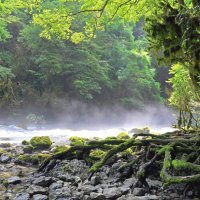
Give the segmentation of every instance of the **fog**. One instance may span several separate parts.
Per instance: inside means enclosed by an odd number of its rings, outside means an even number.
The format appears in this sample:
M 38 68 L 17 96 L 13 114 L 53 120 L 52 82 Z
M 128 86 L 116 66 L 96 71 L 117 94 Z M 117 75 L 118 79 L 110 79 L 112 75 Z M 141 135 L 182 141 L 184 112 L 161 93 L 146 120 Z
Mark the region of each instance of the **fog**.
M 85 104 L 77 101 L 73 101 L 70 103 L 66 103 L 63 101 L 59 101 L 59 104 L 55 105 L 50 108 L 44 108 L 35 107 L 18 110 L 18 113 L 13 112 L 13 116 L 7 116 L 1 112 L 1 116 L 5 120 L 0 122 L 0 143 L 8 142 L 11 143 L 19 143 L 23 140 L 29 140 L 35 136 L 49 136 L 55 142 L 61 144 L 66 143 L 71 136 L 77 136 L 90 138 L 97 137 L 104 138 L 110 136 L 115 136 L 123 131 L 128 132 L 134 128 L 138 128 L 149 127 L 151 132 L 164 133 L 169 131 L 173 131 L 172 125 L 175 120 L 172 109 L 162 105 L 150 105 L 141 111 L 132 109 L 129 110 L 117 105 L 99 107 Z M 26 119 L 30 117 L 35 120 L 30 121 Z M 34 118 L 35 115 L 36 121 Z
M 51 120 L 51 126 L 62 128 L 68 128 L 76 130 L 84 129 L 93 130 L 98 130 L 104 128 L 124 128 L 143 127 L 147 126 L 157 128 L 166 127 L 170 127 L 174 123 L 175 119 L 173 110 L 163 105 L 149 105 L 145 107 L 141 112 L 135 109 L 129 109 L 129 110 L 117 105 L 99 107 L 95 106 L 88 105 L 77 101 L 73 101 L 67 105 L 63 106 L 58 112 L 49 112 L 48 117 L 53 116 L 53 120 Z
M 55 129 L 55 128 L 64 129 L 80 130 L 84 129 L 91 130 L 98 130 L 114 128 L 124 128 L 129 129 L 137 127 L 149 127 L 158 129 L 166 127 L 172 127 L 175 121 L 174 111 L 168 107 L 163 105 L 158 104 L 148 105 L 142 110 L 132 109 L 125 109 L 124 107 L 116 105 L 102 106 L 89 105 L 78 101 L 67 102 L 63 100 L 58 100 L 55 105 L 38 107 L 29 107 L 21 109 L 16 112 L 12 111 L 12 115 L 5 116 L 7 115 L 1 111 L 0 118 L 0 124 L 6 125 L 10 125 L 12 124 L 20 127 L 33 126 Z M 37 122 L 27 120 L 27 117 L 31 114 L 38 116 Z M 41 115 L 43 119 L 42 124 L 40 119 Z

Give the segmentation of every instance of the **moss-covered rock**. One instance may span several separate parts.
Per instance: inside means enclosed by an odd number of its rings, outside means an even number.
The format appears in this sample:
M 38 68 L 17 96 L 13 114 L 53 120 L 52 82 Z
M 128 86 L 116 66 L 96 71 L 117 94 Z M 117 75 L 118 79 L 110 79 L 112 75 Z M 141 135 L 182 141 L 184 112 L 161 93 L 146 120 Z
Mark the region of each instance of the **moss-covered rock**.
M 106 140 L 116 140 L 118 138 L 114 136 L 109 136 L 104 139 Z
M 63 145 L 62 146 L 58 146 L 52 151 L 55 153 L 63 152 L 68 150 L 70 147 L 71 146 Z
M 24 154 L 19 156 L 18 157 L 17 159 L 19 163 L 24 164 L 22 163 L 27 163 L 35 165 L 37 165 L 46 159 L 50 157 L 50 154 L 36 154 L 32 155 L 28 154 Z
M 75 146 L 84 145 L 86 141 L 86 139 L 81 137 L 73 136 L 69 138 L 69 139 L 71 143 L 70 144 L 71 146 Z
M 52 142 L 48 136 L 36 136 L 38 137 L 33 137 L 30 141 L 30 143 L 33 147 L 35 149 L 41 149 L 39 150 L 44 149 L 48 149 L 52 144 Z
M 6 151 L 1 148 L 0 149 L 0 157 L 1 155 L 6 153 Z
M 23 151 L 26 155 L 28 152 L 28 154 L 32 153 L 34 149 L 32 145 L 26 145 L 23 149 Z
M 117 139 L 130 139 L 130 137 L 126 132 L 122 132 L 117 135 Z
M 89 155 L 89 157 L 94 158 L 99 158 L 99 159 L 103 157 L 104 156 L 106 152 L 99 149 L 94 149 L 96 150 L 92 150 Z

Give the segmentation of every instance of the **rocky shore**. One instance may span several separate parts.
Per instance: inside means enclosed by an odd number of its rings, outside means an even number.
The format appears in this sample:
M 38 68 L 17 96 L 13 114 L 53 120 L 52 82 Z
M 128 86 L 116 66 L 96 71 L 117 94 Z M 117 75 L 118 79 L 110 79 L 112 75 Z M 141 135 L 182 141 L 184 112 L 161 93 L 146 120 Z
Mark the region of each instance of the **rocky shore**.
M 184 184 L 175 185 L 165 188 L 162 183 L 159 177 L 152 174 L 152 177 L 148 178 L 149 190 L 142 188 L 136 187 L 133 189 L 132 187 L 136 181 L 136 177 L 133 174 L 130 178 L 128 175 L 131 171 L 127 170 L 119 172 L 119 167 L 127 162 L 127 160 L 123 158 L 114 163 L 110 162 L 99 171 L 97 172 L 89 179 L 89 165 L 83 160 L 74 159 L 70 160 L 57 160 L 55 167 L 48 172 L 37 172 L 38 165 L 47 157 L 59 149 L 67 148 L 67 146 L 58 147 L 52 146 L 51 141 L 44 149 L 36 148 L 24 140 L 23 145 L 13 146 L 9 144 L 0 144 L 0 200 L 80 200 L 171 200 L 169 199 L 178 200 L 188 200 L 193 199 L 198 200 L 193 191 L 189 190 L 185 196 L 183 196 Z M 47 143 L 48 138 L 45 138 Z

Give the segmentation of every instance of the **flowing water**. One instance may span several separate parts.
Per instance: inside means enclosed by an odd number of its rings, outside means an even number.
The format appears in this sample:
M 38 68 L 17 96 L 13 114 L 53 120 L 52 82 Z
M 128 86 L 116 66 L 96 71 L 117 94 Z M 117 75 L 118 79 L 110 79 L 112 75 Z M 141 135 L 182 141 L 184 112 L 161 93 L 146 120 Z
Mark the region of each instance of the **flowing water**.
M 104 138 L 110 136 L 115 136 L 119 134 L 121 132 L 129 132 L 132 128 L 136 128 L 135 127 L 119 128 L 118 127 L 114 128 L 103 128 L 95 130 L 83 129 L 78 130 L 53 128 L 55 129 L 44 128 L 30 127 L 26 129 L 21 128 L 14 125 L 0 125 L 0 143 L 20 143 L 24 140 L 28 140 L 35 136 L 49 136 L 54 142 L 59 143 L 66 143 L 71 136 L 78 136 L 88 138 L 96 138 L 94 137 Z M 153 132 L 162 133 L 160 134 L 167 132 L 172 131 L 175 129 L 168 127 L 153 127 L 150 129 L 152 133 Z M 132 135 L 132 133 L 129 134 Z

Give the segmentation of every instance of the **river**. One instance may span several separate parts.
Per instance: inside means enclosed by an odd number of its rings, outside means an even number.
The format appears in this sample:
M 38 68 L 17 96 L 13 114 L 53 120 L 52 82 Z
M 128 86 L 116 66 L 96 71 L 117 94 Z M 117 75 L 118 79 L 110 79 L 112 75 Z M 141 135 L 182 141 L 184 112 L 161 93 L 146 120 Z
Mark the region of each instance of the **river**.
M 119 134 L 121 132 L 128 132 L 132 129 L 130 127 L 122 128 L 117 127 L 113 128 L 103 128 L 95 130 L 93 129 L 80 129 L 80 130 L 52 128 L 38 127 L 29 127 L 26 129 L 21 128 L 14 125 L 0 125 L 0 143 L 16 143 L 16 144 L 20 143 L 24 140 L 28 140 L 35 136 L 48 136 L 56 143 L 66 143 L 71 136 L 78 136 L 88 138 L 96 138 L 94 137 L 104 138 L 110 136 L 115 136 Z M 163 133 L 171 131 L 175 130 L 174 129 L 170 127 L 154 127 L 150 128 L 151 132 Z M 129 134 L 132 135 L 132 133 Z M 136 127 L 131 127 L 134 128 Z

